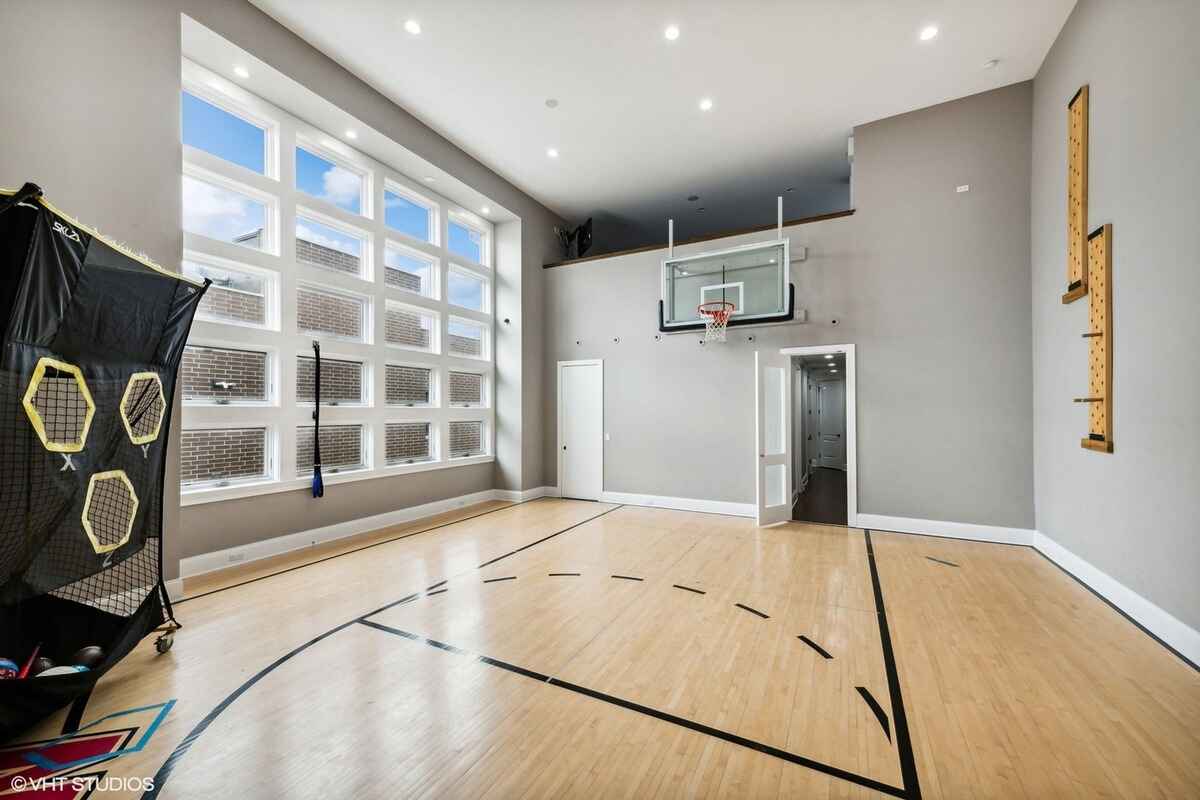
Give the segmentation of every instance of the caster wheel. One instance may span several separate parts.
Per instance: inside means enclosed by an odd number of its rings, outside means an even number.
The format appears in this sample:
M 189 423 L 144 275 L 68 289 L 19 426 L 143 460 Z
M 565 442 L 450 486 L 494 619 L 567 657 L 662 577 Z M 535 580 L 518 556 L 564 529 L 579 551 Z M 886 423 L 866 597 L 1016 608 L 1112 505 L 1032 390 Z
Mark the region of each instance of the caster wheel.
M 155 641 L 155 646 L 158 653 L 165 653 L 172 648 L 175 633 L 171 632 L 160 635 Z

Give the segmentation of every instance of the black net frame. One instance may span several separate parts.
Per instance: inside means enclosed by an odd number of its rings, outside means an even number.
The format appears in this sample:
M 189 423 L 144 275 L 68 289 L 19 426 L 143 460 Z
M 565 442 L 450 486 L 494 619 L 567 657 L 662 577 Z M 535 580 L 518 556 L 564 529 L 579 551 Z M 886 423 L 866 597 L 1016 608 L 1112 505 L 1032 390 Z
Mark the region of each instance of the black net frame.
M 0 743 L 85 693 L 147 634 L 174 619 L 162 577 L 163 484 L 178 369 L 195 310 L 207 288 L 166 271 L 106 241 L 43 201 L 36 186 L 27 183 L 18 193 L 0 192 L 0 656 L 23 665 L 35 651 L 61 665 L 72 664 L 72 655 L 89 644 L 103 647 L 104 658 L 89 670 L 68 675 L 0 680 Z

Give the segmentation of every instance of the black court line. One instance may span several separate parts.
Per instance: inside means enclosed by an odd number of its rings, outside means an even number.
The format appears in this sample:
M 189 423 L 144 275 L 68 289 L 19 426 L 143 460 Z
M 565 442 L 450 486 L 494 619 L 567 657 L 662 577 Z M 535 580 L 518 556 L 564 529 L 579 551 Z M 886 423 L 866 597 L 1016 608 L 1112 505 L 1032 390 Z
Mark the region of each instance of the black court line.
M 61 731 L 61 735 L 75 733 L 78 729 L 82 720 L 82 717 L 92 693 L 94 690 L 94 684 L 86 693 L 76 698 L 70 707 L 64 721 Z
M 581 573 L 575 572 L 562 572 L 560 573 L 548 573 L 548 577 L 552 577 L 581 576 Z
M 612 508 L 584 520 L 540 539 L 523 546 L 503 555 L 480 564 L 477 568 L 481 569 L 513 555 L 535 546 L 560 535 L 575 529 L 586 523 L 611 513 L 623 507 L 622 505 L 617 505 Z
M 883 709 L 866 687 L 860 686 L 855 686 L 857 691 L 873 712 L 890 742 L 892 738 L 887 716 Z
M 934 562 L 948 566 L 958 568 L 959 566 L 958 564 L 948 561 L 940 559 L 934 557 L 926 556 L 927 559 Z
M 535 502 L 544 498 L 535 499 L 513 503 L 459 519 L 411 532 L 340 553 L 335 554 L 229 585 L 180 599 L 171 603 L 175 606 L 190 601 L 298 570 L 368 549 L 439 529 L 528 503 Z
M 763 619 L 770 619 L 769 615 L 750 607 L 740 603 L 735 603 L 735 606 L 751 613 Z
M 431 591 L 446 584 L 448 580 L 443 580 L 426 587 L 427 592 Z
M 811 639 L 804 635 L 799 635 L 798 638 L 819 654 L 825 659 L 829 660 L 833 659 L 833 656 Z
M 427 592 L 426 591 L 426 596 L 434 596 L 448 591 L 449 590 L 445 588 Z
M 870 530 L 864 530 L 868 560 L 877 614 L 877 619 L 894 722 L 895 740 L 899 755 L 903 786 L 908 800 L 921 800 L 919 781 L 912 744 L 908 728 L 896 663 L 892 646 L 883 595 L 872 544 Z
M 496 659 L 463 651 L 406 631 L 370 622 L 364 621 L 369 627 L 411 640 L 472 657 L 482 663 L 509 671 L 553 686 L 632 711 L 768 755 L 893 796 L 903 798 L 909 797 L 903 789 L 766 744 L 625 699 L 604 693 Z
M 674 584 L 673 587 L 679 589 L 694 593 L 701 595 L 705 595 L 707 593 L 705 591 L 690 587 L 682 585 Z
M 501 577 L 488 579 L 481 581 L 486 584 L 487 583 L 516 580 L 518 576 L 509 576 L 505 577 Z
M 314 645 L 356 623 L 365 622 L 371 617 L 389 609 L 412 601 L 418 597 L 417 592 L 392 602 L 334 627 L 300 645 L 277 659 L 244 682 L 201 719 L 176 747 L 155 774 L 153 787 L 142 794 L 142 800 L 155 800 L 178 763 L 187 753 L 195 742 L 223 712 L 248 690 L 277 668 Z M 615 507 L 491 560 L 487 564 L 494 563 L 619 509 L 621 505 Z M 503 510 L 514 506 L 507 506 L 493 511 Z M 456 522 L 468 521 L 464 519 Z
M 643 581 L 644 579 L 640 577 L 613 574 L 610 578 L 617 579 L 636 581 Z

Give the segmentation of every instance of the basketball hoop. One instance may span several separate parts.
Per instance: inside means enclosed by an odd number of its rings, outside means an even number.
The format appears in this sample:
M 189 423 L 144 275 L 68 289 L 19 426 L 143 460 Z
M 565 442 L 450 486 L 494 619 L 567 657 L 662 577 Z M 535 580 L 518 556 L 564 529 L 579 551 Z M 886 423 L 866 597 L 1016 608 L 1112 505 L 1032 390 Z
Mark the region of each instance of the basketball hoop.
M 700 304 L 697 308 L 697 312 L 705 317 L 705 330 L 704 341 L 713 341 L 722 342 L 726 341 L 726 332 L 728 320 L 736 310 L 735 304 L 727 301 L 711 301 Z

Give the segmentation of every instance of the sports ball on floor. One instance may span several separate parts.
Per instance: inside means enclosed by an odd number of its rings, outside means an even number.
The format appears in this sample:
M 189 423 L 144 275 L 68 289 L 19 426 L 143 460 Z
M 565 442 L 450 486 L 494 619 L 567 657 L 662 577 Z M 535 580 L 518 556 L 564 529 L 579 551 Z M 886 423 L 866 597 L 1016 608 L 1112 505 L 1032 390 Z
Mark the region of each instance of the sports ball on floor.
M 68 659 L 73 664 L 93 669 L 101 663 L 105 657 L 105 652 L 102 647 L 95 645 L 82 647 Z
M 43 672 L 56 666 L 55 662 L 51 659 L 44 656 L 36 658 L 30 671 L 30 675 L 35 677 Z
M 66 665 L 62 666 L 56 666 L 48 669 L 40 673 L 37 677 L 49 677 L 74 674 L 89 671 L 87 667 L 76 665 Z
M 0 658 L 0 680 L 13 679 L 19 675 L 20 668 L 15 662 L 7 658 Z

